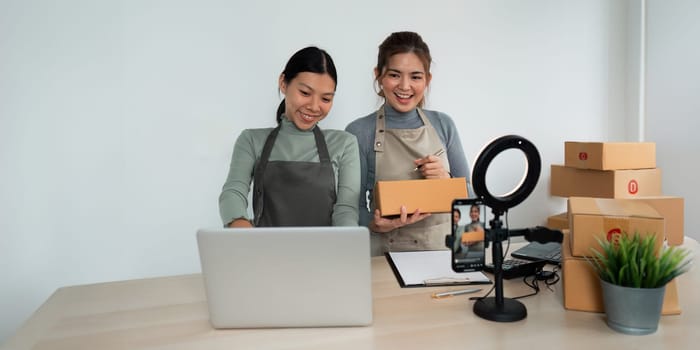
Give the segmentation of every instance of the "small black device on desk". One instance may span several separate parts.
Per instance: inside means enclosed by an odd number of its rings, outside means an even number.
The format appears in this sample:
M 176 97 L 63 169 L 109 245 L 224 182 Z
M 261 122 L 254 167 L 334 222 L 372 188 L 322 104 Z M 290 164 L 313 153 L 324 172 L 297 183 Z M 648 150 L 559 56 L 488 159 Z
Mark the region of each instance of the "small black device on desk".
M 535 261 L 545 261 L 550 264 L 559 265 L 561 264 L 561 243 L 555 242 L 541 243 L 535 242 L 531 242 L 526 245 L 512 252 L 511 256 L 519 259 Z
M 519 259 L 514 259 L 505 259 L 502 264 L 503 276 L 504 279 L 509 279 L 534 275 L 543 268 L 546 263 L 544 260 L 536 261 L 531 261 Z M 494 265 L 489 263 L 485 265 L 483 270 L 490 273 L 494 273 Z

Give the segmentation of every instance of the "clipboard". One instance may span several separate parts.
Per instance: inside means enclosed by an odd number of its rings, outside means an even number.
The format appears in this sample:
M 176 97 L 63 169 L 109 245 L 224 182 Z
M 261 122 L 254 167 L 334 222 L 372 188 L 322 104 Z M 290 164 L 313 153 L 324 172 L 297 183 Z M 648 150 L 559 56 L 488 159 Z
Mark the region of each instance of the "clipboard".
M 431 251 L 420 251 L 388 252 L 384 254 L 395 275 L 399 284 L 402 288 L 413 287 L 452 286 L 459 285 L 492 284 L 491 280 L 481 271 L 456 273 L 452 270 L 451 263 L 451 251 L 447 250 L 435 250 Z

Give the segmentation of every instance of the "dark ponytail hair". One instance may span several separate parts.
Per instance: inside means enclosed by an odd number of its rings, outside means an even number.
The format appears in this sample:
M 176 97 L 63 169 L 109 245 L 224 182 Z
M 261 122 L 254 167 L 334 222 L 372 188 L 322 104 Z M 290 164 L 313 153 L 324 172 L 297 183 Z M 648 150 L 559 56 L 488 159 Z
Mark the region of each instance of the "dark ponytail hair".
M 337 86 L 337 75 L 335 66 L 331 57 L 326 51 L 316 47 L 310 46 L 297 51 L 288 61 L 282 73 L 284 81 L 288 85 L 299 73 L 306 72 L 325 74 L 329 74 Z M 285 111 L 285 99 L 283 99 L 278 107 L 276 117 L 278 125 L 281 121 L 281 118 Z

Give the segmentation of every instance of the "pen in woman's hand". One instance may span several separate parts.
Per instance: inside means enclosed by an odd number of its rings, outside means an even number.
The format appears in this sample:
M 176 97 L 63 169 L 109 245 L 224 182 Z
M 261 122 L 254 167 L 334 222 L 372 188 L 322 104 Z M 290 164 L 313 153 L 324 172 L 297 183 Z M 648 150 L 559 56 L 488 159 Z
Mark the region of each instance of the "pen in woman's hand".
M 446 151 L 442 148 L 440 149 L 434 153 L 432 154 L 435 156 L 439 156 L 441 155 Z M 418 171 L 420 168 L 420 166 L 418 166 L 414 168 L 413 171 Z

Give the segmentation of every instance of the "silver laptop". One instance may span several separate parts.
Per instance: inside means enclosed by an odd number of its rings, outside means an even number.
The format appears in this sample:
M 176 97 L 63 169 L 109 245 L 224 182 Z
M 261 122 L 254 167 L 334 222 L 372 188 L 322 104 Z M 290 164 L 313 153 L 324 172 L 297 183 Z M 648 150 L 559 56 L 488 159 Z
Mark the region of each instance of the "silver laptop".
M 216 328 L 300 327 L 351 326 L 370 325 L 372 321 L 371 269 L 370 260 L 369 233 L 366 227 L 281 227 L 275 228 L 200 229 L 196 234 L 211 323 Z

